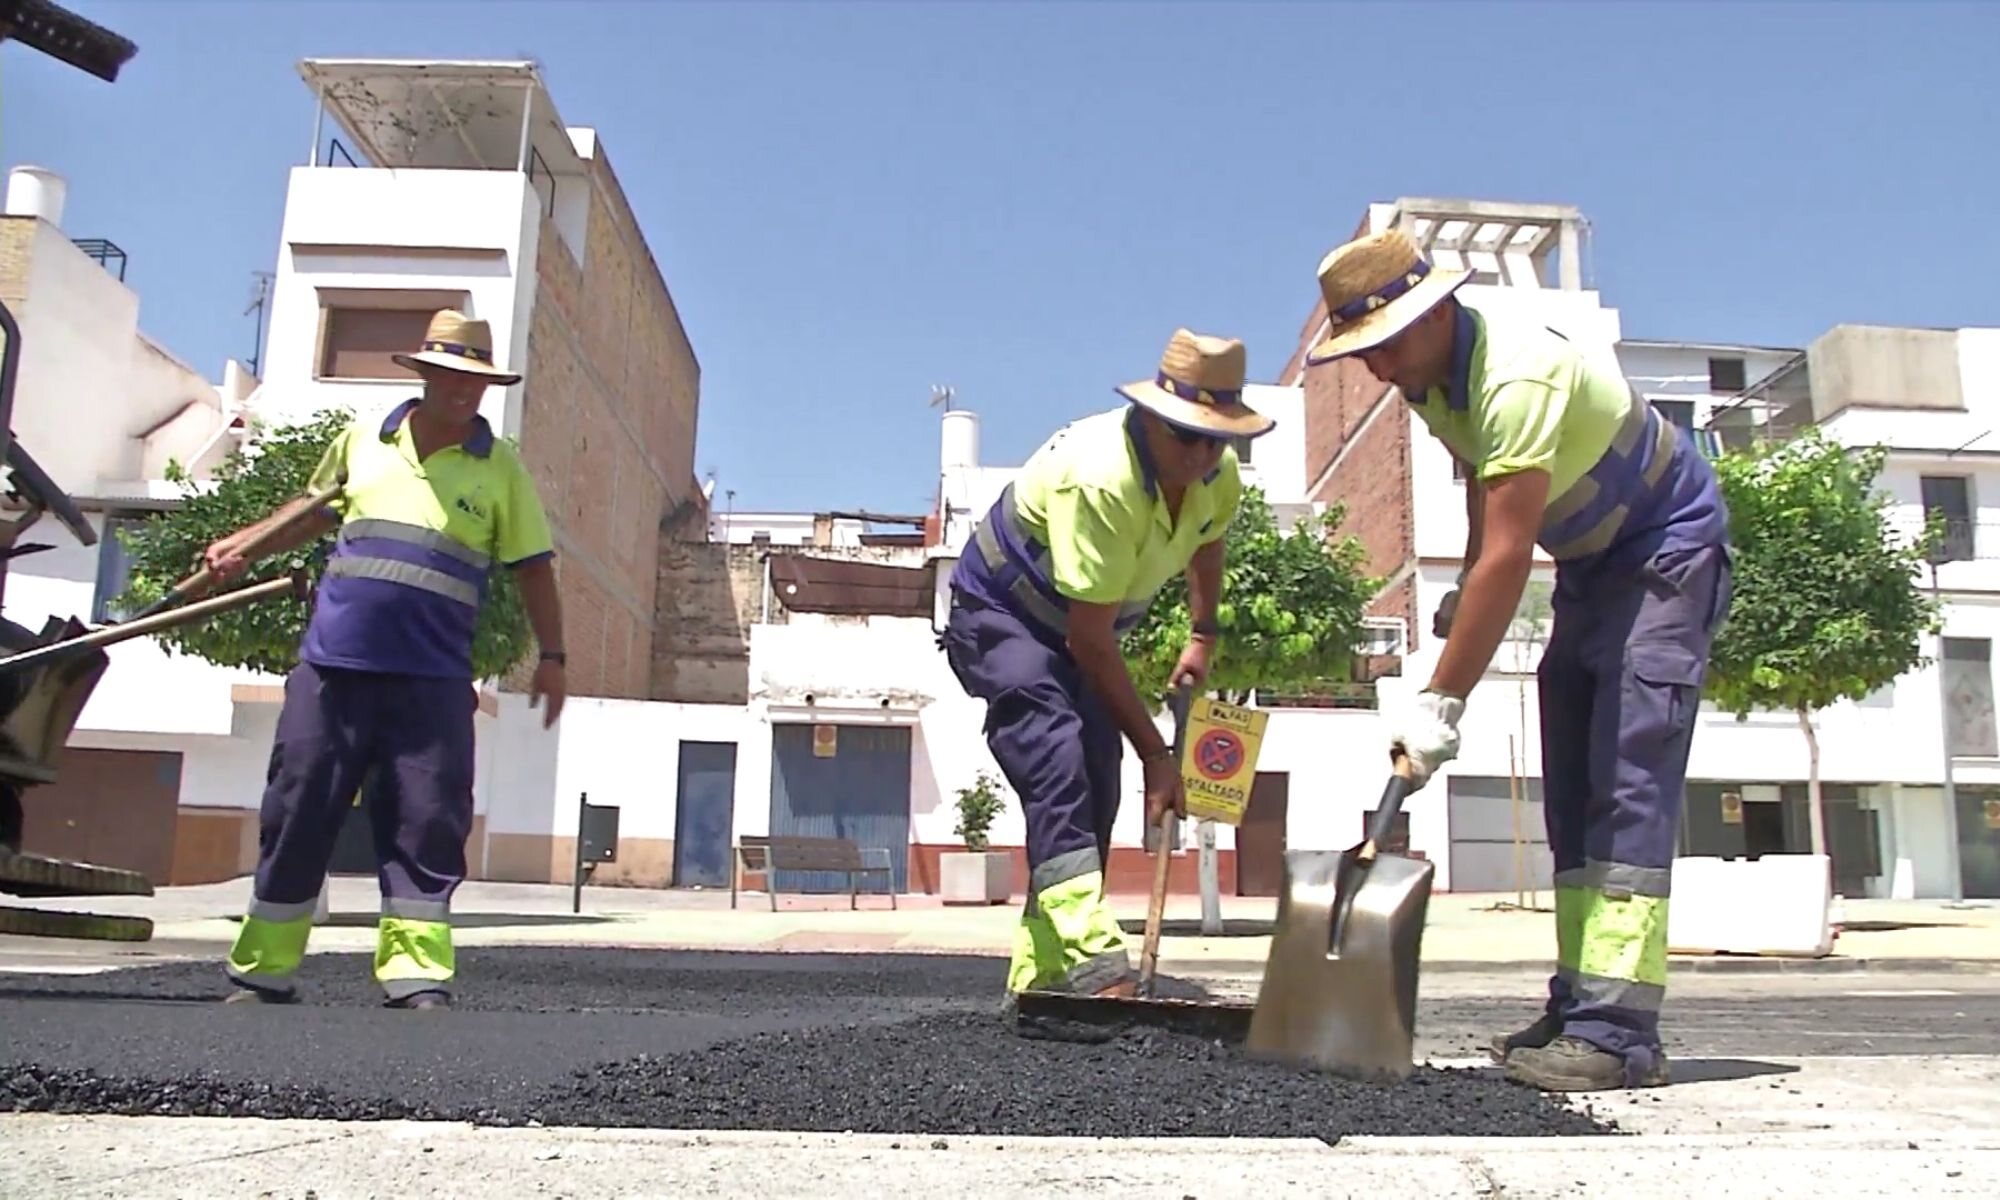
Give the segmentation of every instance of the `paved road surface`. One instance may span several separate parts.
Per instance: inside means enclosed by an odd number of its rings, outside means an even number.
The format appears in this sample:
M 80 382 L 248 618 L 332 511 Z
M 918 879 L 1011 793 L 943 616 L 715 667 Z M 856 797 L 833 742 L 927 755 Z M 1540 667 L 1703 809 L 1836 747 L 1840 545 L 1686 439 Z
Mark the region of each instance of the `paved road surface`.
M 1148 1034 L 1093 1048 L 1024 1042 L 1001 1029 L 994 1009 L 1004 965 L 987 957 L 620 953 L 573 948 L 488 948 L 467 957 L 463 1008 L 444 1014 L 379 1009 L 363 956 L 320 954 L 308 959 L 304 1003 L 283 1008 L 216 1005 L 222 987 L 214 964 L 182 963 L 89 975 L 0 975 L 0 1108 L 286 1117 L 419 1117 L 585 1125 L 1117 1135 L 1152 1133 L 1334 1137 L 1360 1133 L 1493 1135 L 1589 1133 L 1593 1127 L 1566 1106 L 1477 1071 L 1425 1071 L 1414 1084 L 1387 1092 L 1266 1068 L 1202 1043 Z M 1685 980 L 1671 999 L 1672 1050 L 1684 1081 L 1781 1077 L 1785 1058 L 1895 1054 L 2000 1054 L 2000 979 L 1973 975 L 1897 981 L 1798 976 Z M 1426 979 L 1419 1054 L 1443 1060 L 1477 1056 L 1491 1032 L 1532 1017 L 1533 978 L 1442 975 Z

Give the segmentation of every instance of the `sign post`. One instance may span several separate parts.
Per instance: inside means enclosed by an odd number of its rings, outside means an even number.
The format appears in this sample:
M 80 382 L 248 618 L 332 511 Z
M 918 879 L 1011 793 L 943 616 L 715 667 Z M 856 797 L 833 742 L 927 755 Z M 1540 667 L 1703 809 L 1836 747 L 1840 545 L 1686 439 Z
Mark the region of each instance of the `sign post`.
M 616 863 L 620 809 L 616 806 L 593 805 L 588 802 L 587 793 L 580 793 L 578 826 L 573 881 L 573 913 L 580 913 L 581 893 L 584 882 L 597 863 Z
M 1203 934 L 1213 936 L 1222 933 L 1214 823 L 1219 822 L 1239 827 L 1247 809 L 1268 714 L 1251 708 L 1225 704 L 1206 697 L 1195 697 L 1190 706 L 1186 741 L 1181 765 L 1188 816 L 1197 820 Z

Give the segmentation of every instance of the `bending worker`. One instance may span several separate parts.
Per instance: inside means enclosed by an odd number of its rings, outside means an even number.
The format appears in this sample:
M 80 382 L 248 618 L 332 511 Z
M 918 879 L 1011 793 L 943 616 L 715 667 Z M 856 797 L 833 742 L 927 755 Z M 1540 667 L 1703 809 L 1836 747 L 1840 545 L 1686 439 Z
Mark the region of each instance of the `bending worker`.
M 308 488 L 315 492 L 346 471 L 347 485 L 333 507 L 274 544 L 281 553 L 339 527 L 294 671 L 287 678 L 262 805 L 253 898 L 227 961 L 235 1000 L 290 1001 L 337 834 L 365 778 L 383 895 L 374 973 L 392 1007 L 427 1008 L 447 1005 L 455 969 L 449 903 L 466 870 L 465 847 L 473 816 L 475 688 L 471 652 L 476 618 L 495 562 L 514 571 L 541 654 L 532 679 L 531 705 L 545 699 L 544 728 L 555 721 L 566 693 L 561 620 L 551 534 L 531 477 L 511 445 L 498 439 L 478 410 L 485 389 L 520 379 L 493 366 L 489 326 L 448 310 L 434 316 L 420 352 L 395 357 L 422 377 L 422 396 L 399 404 L 379 425 L 351 425 L 334 438 Z M 262 529 L 285 522 L 307 501 L 297 501 L 268 520 L 213 543 L 204 556 L 210 568 L 231 576 L 246 565 L 238 549 Z
M 1030 458 L 984 519 L 951 576 L 951 613 L 939 643 L 966 692 L 985 701 L 987 746 L 1024 806 L 1030 885 L 1008 975 L 1008 996 L 1028 988 L 1129 995 L 1136 983 L 1123 938 L 1103 891 L 1119 795 L 1123 736 L 1143 763 L 1147 821 L 1152 827 L 1168 809 L 1185 816 L 1178 763 L 1127 672 L 1118 644 L 1168 579 L 1186 573 L 1193 628 L 1174 678 L 1207 678 L 1223 577 L 1224 537 L 1241 495 L 1237 459 L 1228 441 L 1267 433 L 1274 423 L 1242 403 L 1246 354 L 1241 342 L 1176 331 L 1154 377 L 1116 389 L 1131 403 L 1066 425 Z
M 1551 330 L 1478 311 L 1453 297 L 1468 275 L 1433 269 L 1407 235 L 1393 230 L 1351 241 L 1326 256 L 1318 271 L 1331 333 L 1308 353 L 1311 364 L 1355 356 L 1378 381 L 1396 386 L 1432 432 L 1467 469 L 1467 565 L 1438 614 L 1443 648 L 1428 686 L 1391 724 L 1392 750 L 1407 753 L 1419 784 L 1457 753 L 1459 716 L 1517 611 L 1537 544 L 1556 562 L 1552 627 L 1538 670 L 1546 826 L 1556 871 L 1558 958 L 1544 1014 L 1527 1029 L 1495 1040 L 1509 1078 L 1552 1091 L 1662 1085 L 1669 1075 L 1658 1027 L 1666 980 L 1667 905 L 1691 739 L 1712 641 L 1730 606 L 1731 576 L 1727 513 L 1713 471 L 1689 439 L 1642 399 L 1608 361 L 1590 358 Z

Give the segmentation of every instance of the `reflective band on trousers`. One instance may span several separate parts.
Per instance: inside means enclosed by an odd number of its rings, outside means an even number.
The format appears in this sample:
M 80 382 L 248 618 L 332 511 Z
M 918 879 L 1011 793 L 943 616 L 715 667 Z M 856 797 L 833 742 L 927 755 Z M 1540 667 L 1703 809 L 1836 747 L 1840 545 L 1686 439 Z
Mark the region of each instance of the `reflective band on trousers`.
M 1600 872 L 1606 877 L 1630 872 L 1622 882 L 1601 886 L 1559 882 L 1556 888 L 1558 973 L 1578 996 L 1633 1009 L 1658 1011 L 1667 981 L 1667 924 L 1669 900 L 1665 895 L 1649 895 L 1628 884 L 1636 879 L 1652 886 L 1651 871 L 1608 864 L 1594 864 L 1563 875 L 1569 877 Z
M 1027 988 L 1095 991 L 1119 978 L 1130 968 L 1124 936 L 1103 894 L 1103 873 L 1094 868 L 1043 889 L 1031 890 L 1029 907 L 1016 931 L 1008 978 L 1010 992 Z
M 997 573 L 1010 563 L 1009 556 L 991 522 L 997 517 L 1007 522 L 1009 535 L 1023 547 L 1036 546 L 1029 561 L 1015 564 L 1028 573 L 1016 577 L 1009 589 L 1034 619 L 1058 633 L 1067 633 L 1066 610 L 1035 584 L 1035 580 L 1051 581 L 1053 573 L 1053 559 L 1047 547 L 1036 545 L 1036 539 L 1021 525 L 1011 483 L 1003 490 L 994 510 L 976 526 L 974 541 L 987 567 Z M 1145 615 L 1152 600 L 1148 598 L 1123 602 L 1114 620 L 1114 628 L 1122 632 L 1137 624 Z
M 455 958 L 451 927 L 448 922 L 384 915 L 378 923 L 378 939 L 374 962 L 374 974 L 385 994 L 392 999 L 399 999 L 425 991 L 436 990 L 453 979 L 455 974 Z M 410 907 L 410 901 L 393 901 L 385 904 L 385 909 L 394 906 Z

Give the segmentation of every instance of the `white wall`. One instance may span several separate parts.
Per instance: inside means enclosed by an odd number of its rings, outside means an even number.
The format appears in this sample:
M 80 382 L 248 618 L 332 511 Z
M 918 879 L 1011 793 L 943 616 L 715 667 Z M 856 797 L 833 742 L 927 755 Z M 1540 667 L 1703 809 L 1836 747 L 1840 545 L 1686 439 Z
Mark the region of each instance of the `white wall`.
M 814 537 L 815 514 L 807 512 L 792 513 L 720 511 L 713 510 L 709 524 L 711 541 L 747 545 L 759 534 L 767 535 L 771 545 L 812 545 Z M 861 537 L 867 531 L 864 523 L 858 520 L 842 518 L 832 521 L 831 542 L 832 546 L 852 548 L 862 546 Z
M 514 172 L 298 167 L 291 171 L 272 297 L 263 386 L 255 403 L 259 417 L 280 423 L 306 419 L 320 409 L 342 404 L 363 411 L 382 411 L 417 391 L 411 381 L 316 381 L 322 292 L 375 289 L 448 292 L 470 317 L 490 322 L 501 367 L 524 363 L 539 229 L 535 193 L 526 176 Z M 488 391 L 481 410 L 502 434 L 518 434 L 520 384 Z
M 215 385 L 142 336 L 138 327 L 139 297 L 50 223 L 36 219 L 24 303 L 17 311 L 24 341 L 11 423 L 15 435 L 65 492 L 88 495 L 98 490 L 101 481 L 131 479 L 140 471 L 142 447 L 137 437 L 193 400 L 199 408 L 187 416 L 180 437 L 203 441 L 223 419 Z

